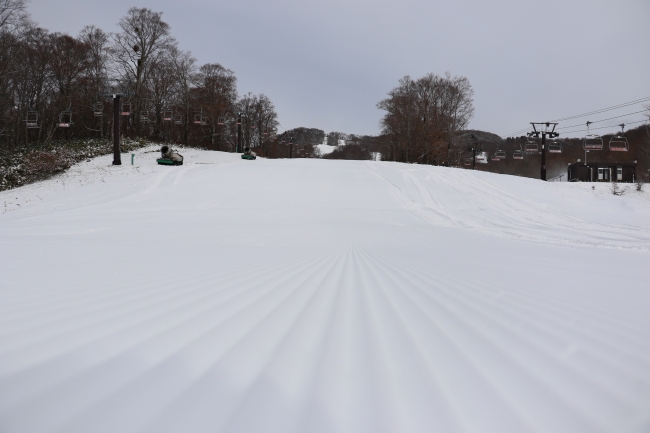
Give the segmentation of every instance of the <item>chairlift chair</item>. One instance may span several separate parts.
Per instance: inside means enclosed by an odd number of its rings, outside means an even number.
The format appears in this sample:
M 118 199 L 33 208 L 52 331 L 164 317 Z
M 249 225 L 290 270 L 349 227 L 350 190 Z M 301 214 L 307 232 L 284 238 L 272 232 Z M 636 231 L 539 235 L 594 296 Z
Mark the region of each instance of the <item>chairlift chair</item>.
M 202 113 L 199 113 L 194 115 L 194 119 L 193 123 L 199 125 L 203 125 L 201 126 L 207 125 L 207 123 L 203 118 Z
M 168 122 L 172 121 L 173 117 L 173 112 L 168 110 L 169 111 L 164 111 L 163 116 L 163 121 L 167 121 Z
M 603 142 L 602 137 L 596 134 L 590 134 L 589 132 L 590 124 L 593 122 L 588 121 L 586 124 L 588 129 L 587 130 L 587 134 L 583 141 L 583 146 L 584 150 L 603 150 Z
M 57 125 L 60 128 L 70 128 L 73 122 L 72 122 L 71 118 L 72 114 L 71 111 L 64 111 L 59 114 L 59 119 Z
M 585 136 L 583 143 L 583 148 L 586 150 L 603 150 L 603 142 L 602 138 L 598 135 L 594 134 L 589 134 Z
M 609 151 L 629 151 L 629 146 L 628 142 L 626 138 L 623 134 L 625 124 L 620 124 L 621 128 L 622 128 L 621 132 L 614 136 L 610 138 L 609 145 Z
M 463 164 L 466 166 L 472 166 L 473 163 L 479 159 L 479 153 L 478 151 L 474 152 L 471 150 L 469 146 L 468 146 L 467 150 L 461 154 L 461 155 L 463 159 Z
M 39 128 L 38 121 L 38 112 L 36 111 L 31 110 L 27 112 L 26 123 L 26 125 L 28 129 L 34 129 Z
M 524 146 L 524 150 L 526 154 L 535 154 L 539 153 L 539 147 L 537 141 L 534 140 L 531 136 L 532 135 L 528 135 L 527 141 Z
M 524 151 L 520 149 L 519 150 L 515 150 L 513 153 L 513 159 L 519 160 L 523 160 L 524 158 Z
M 131 114 L 131 104 L 129 103 L 122 103 L 121 106 L 121 115 L 124 116 L 130 116 Z
M 492 159 L 494 161 L 498 161 L 504 159 L 506 159 L 506 152 L 502 150 L 498 149 L 497 149 L 492 156 L 491 160 Z
M 150 115 L 149 111 L 141 111 L 140 116 L 140 120 L 141 122 L 146 123 L 150 122 Z
M 487 164 L 489 163 L 489 159 L 487 153 L 483 152 L 478 152 L 477 150 L 476 157 L 476 162 L 482 164 Z
M 174 120 L 174 124 L 179 125 L 183 124 L 182 123 L 182 116 L 180 113 L 176 113 L 173 118 Z
M 221 126 L 224 125 L 225 121 L 224 122 L 224 117 L 218 117 L 218 119 L 217 124 Z
M 553 140 L 549 143 L 548 148 L 548 152 L 551 153 L 562 153 L 562 145 L 560 141 L 558 140 Z
M 104 108 L 103 103 L 99 102 L 96 102 L 93 106 L 93 115 L 96 117 L 103 117 L 104 112 Z

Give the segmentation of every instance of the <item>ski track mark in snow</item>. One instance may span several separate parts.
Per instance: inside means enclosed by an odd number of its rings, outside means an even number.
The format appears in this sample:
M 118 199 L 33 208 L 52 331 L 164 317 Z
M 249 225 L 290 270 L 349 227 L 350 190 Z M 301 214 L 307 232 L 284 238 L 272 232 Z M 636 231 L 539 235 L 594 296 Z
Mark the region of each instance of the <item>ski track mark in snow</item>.
M 154 180 L 150 185 L 150 186 L 143 191 L 143 194 L 148 194 L 158 188 L 163 181 L 168 175 L 172 173 L 172 171 L 170 170 L 164 170 L 157 175 Z M 169 169 L 169 167 L 165 167 L 163 168 Z
M 393 196 L 408 210 L 426 221 L 438 226 L 463 228 L 532 242 L 570 245 L 584 245 L 607 248 L 631 250 L 650 254 L 650 231 L 642 227 L 620 224 L 616 225 L 599 223 L 571 216 L 528 198 L 506 191 L 500 187 L 487 181 L 477 179 L 461 170 L 448 170 L 448 177 L 440 174 L 433 175 L 429 167 L 416 169 L 398 167 L 402 181 L 400 185 L 382 175 L 377 165 L 368 163 L 375 173 L 390 185 Z M 437 195 L 446 196 L 446 200 L 440 200 Z M 456 198 L 457 202 L 449 202 L 450 197 Z
M 179 411 L 187 413 L 199 424 L 213 425 L 217 431 L 222 431 L 237 410 L 238 402 L 244 401 L 261 374 L 287 338 L 292 329 L 301 329 L 295 322 L 305 317 L 304 311 L 317 292 L 319 279 L 331 272 L 332 268 L 341 262 L 341 255 L 337 254 L 315 267 L 298 269 L 287 276 L 287 282 L 274 288 L 268 295 L 275 301 L 265 303 L 257 315 L 257 319 L 243 327 L 237 339 L 226 345 L 218 357 L 214 357 L 199 370 L 188 387 L 175 392 L 176 398 L 160 411 L 160 418 L 145 431 L 173 431 L 184 426 L 176 424 L 173 414 Z M 215 388 L 210 385 L 218 378 L 229 382 L 228 377 L 238 370 L 237 364 L 246 358 L 248 366 L 248 375 L 239 377 L 237 389 L 223 387 Z M 199 411 L 201 403 L 197 398 L 206 394 L 210 396 L 211 402 L 222 409 L 218 411 Z M 251 314 L 250 307 L 245 314 Z
M 190 166 L 188 166 L 183 169 L 179 171 L 174 180 L 173 185 L 174 186 L 178 185 L 182 180 L 187 171 L 194 167 Z
M 263 283 L 260 283 L 259 276 L 248 276 L 243 279 L 241 277 L 234 280 L 230 290 L 238 288 L 236 298 L 243 299 L 251 298 L 250 299 L 233 311 L 234 315 L 224 317 L 225 322 L 218 322 L 218 324 L 221 328 L 214 327 L 201 332 L 197 337 L 196 341 L 190 342 L 191 345 L 186 342 L 184 344 L 188 346 L 195 346 L 202 339 L 220 329 L 224 327 L 228 321 L 236 320 L 237 315 L 249 316 L 256 309 L 252 306 L 262 301 L 270 296 L 277 297 L 278 291 L 278 286 L 281 287 L 283 279 L 277 279 L 281 274 L 277 271 L 275 276 L 272 272 L 267 278 L 272 285 L 265 288 Z M 220 304 L 212 305 L 204 295 L 203 299 L 189 300 L 193 303 L 186 305 L 181 304 L 176 307 L 176 303 L 173 304 L 175 309 L 183 308 L 192 314 L 186 317 L 191 321 L 197 322 L 202 316 L 209 317 L 205 315 L 210 312 L 209 308 L 212 308 L 212 315 L 219 311 L 221 304 L 227 305 L 227 303 L 233 303 L 226 297 Z M 94 346 L 103 339 L 112 339 L 122 334 L 127 334 L 134 331 L 141 326 L 139 323 L 129 323 L 130 321 L 125 322 L 127 323 L 121 324 L 120 329 L 117 329 L 104 336 L 100 335 L 95 335 L 92 341 L 86 342 L 90 347 Z M 74 382 L 70 382 L 68 379 L 68 382 L 62 382 L 62 384 L 49 391 L 44 394 L 46 401 L 58 395 L 64 394 L 64 395 L 69 393 L 65 392 L 65 388 L 70 388 L 71 391 L 80 385 Z M 303 270 L 306 271 L 313 268 L 313 265 L 322 261 L 321 256 L 315 259 L 313 258 L 306 260 L 301 264 L 293 262 L 291 268 L 284 269 L 285 273 L 287 271 L 294 272 Z M 165 330 L 167 320 L 152 328 L 153 329 L 160 329 L 163 331 L 161 336 L 173 332 L 174 328 Z M 154 319 L 158 321 L 163 320 L 165 316 L 169 316 L 172 311 L 166 310 L 168 311 L 161 311 L 160 320 L 153 318 L 151 319 L 147 318 L 147 321 Z M 244 291 L 241 291 L 241 283 L 246 284 L 247 280 L 254 284 Z M 95 375 L 102 370 L 101 365 L 94 365 L 91 370 Z M 123 383 L 125 378 L 121 378 L 114 381 L 113 386 Z M 143 341 L 138 342 L 136 341 L 129 344 L 136 345 L 140 346 L 147 343 Z M 200 363 L 192 367 L 195 369 L 203 370 L 207 367 L 201 367 Z M 246 296 L 248 291 L 252 293 L 259 292 L 254 297 Z M 179 353 L 183 350 L 188 350 L 188 347 L 181 347 L 177 349 L 177 353 Z M 77 412 L 83 412 L 84 406 L 77 407 Z M 86 399 L 85 405 L 92 403 L 92 399 Z M 175 327 L 179 327 L 183 326 L 183 322 L 182 322 L 175 325 Z M 153 306 L 149 304 L 144 307 L 148 310 Z M 29 400 L 29 404 L 30 406 L 34 404 L 34 400 Z M 122 356 L 120 353 L 115 361 L 118 361 Z M 102 404 L 97 402 L 97 404 L 101 411 Z M 156 334 L 148 338 L 157 339 Z M 71 361 L 65 358 L 60 361 L 69 362 Z M 83 349 L 83 346 L 79 347 L 73 350 L 79 350 Z M 25 371 L 25 375 L 31 375 L 33 374 Z M 81 376 L 79 380 L 88 380 Z M 131 379 L 137 383 L 137 377 Z M 215 294 L 210 294 L 209 297 L 213 298 Z M 24 390 L 23 392 L 19 392 L 19 394 L 24 394 Z M 111 363 L 105 366 L 110 367 Z M 214 347 L 224 347 L 218 345 Z M 100 337 L 100 341 L 96 339 Z M 165 352 L 169 351 L 165 348 Z M 19 410 L 20 405 L 16 410 Z M 133 315 L 134 311 L 130 313 Z M 107 391 L 105 388 L 103 392 Z M 243 287 L 247 287 L 245 284 Z M 254 289 L 254 292 L 250 291 Z M 231 344 L 234 344 L 234 340 Z M 66 358 L 70 358 L 67 355 Z M 172 361 L 174 358 L 172 355 Z M 24 399 L 27 396 L 23 396 Z M 134 316 L 135 318 L 139 316 Z
M 401 291 L 413 304 L 449 335 L 449 342 L 460 352 L 458 356 L 466 358 L 474 366 L 465 369 L 465 374 L 471 369 L 477 370 L 477 381 L 486 380 L 486 386 L 493 387 L 498 390 L 503 388 L 502 379 L 496 380 L 491 377 L 495 372 L 495 368 L 500 369 L 513 381 L 508 385 L 509 392 L 499 391 L 509 402 L 500 407 L 512 406 L 515 413 L 522 414 L 529 424 L 523 431 L 545 424 L 553 424 L 561 413 L 562 425 L 548 426 L 554 432 L 572 418 L 575 430 L 598 431 L 595 425 L 587 420 L 597 418 L 599 413 L 617 407 L 619 411 L 626 411 L 628 416 L 634 415 L 638 402 L 616 395 L 617 391 L 595 383 L 594 378 L 577 369 L 564 365 L 555 352 L 536 342 L 560 341 L 564 339 L 564 332 L 553 333 L 551 329 L 534 329 L 535 321 L 526 316 L 516 317 L 516 321 L 528 324 L 522 328 L 507 327 L 508 318 L 517 308 L 504 309 L 482 302 L 474 290 L 459 281 L 442 281 L 433 274 L 430 279 L 423 280 L 421 271 L 413 273 L 402 266 L 398 268 L 381 258 L 374 258 L 381 263 L 373 268 L 385 275 L 380 281 L 393 281 L 397 287 L 414 288 Z M 547 392 L 546 401 L 558 402 L 557 407 L 526 401 L 527 387 L 533 382 L 540 396 Z M 584 394 L 579 398 L 567 400 L 552 390 L 560 389 L 569 383 Z M 602 408 L 597 412 L 591 406 L 588 413 L 580 415 L 581 402 L 590 400 L 592 395 L 600 395 Z M 558 383 L 547 383 L 548 379 L 541 373 L 550 368 L 563 370 Z M 628 377 L 623 378 L 632 386 L 644 380 L 642 376 Z M 508 349 L 513 345 L 523 347 L 529 346 L 528 350 L 521 352 L 525 357 Z M 513 390 L 520 387 L 521 398 L 511 398 Z M 481 421 L 475 418 L 478 423 L 474 428 L 478 431 L 489 419 Z M 609 353 L 615 346 L 603 348 L 599 353 Z M 403 316 L 407 321 L 415 315 L 411 313 Z M 616 371 L 618 366 L 610 364 L 607 368 Z M 453 389 L 462 384 L 452 384 L 449 389 Z M 421 331 L 418 335 L 428 335 Z M 478 347 L 481 353 L 475 352 Z M 466 404 L 462 401 L 456 404 Z

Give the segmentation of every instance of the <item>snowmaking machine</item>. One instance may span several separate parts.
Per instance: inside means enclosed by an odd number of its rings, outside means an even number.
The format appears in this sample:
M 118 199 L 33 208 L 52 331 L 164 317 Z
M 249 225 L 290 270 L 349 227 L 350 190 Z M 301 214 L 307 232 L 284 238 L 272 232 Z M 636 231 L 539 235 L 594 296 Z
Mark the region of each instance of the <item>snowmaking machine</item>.
M 251 151 L 250 147 L 245 147 L 244 150 L 244 152 L 241 157 L 242 159 L 251 160 L 255 160 L 256 158 L 256 153 Z
M 183 165 L 183 156 L 178 153 L 170 148 L 165 144 L 161 149 L 161 158 L 157 159 L 157 163 L 161 165 Z

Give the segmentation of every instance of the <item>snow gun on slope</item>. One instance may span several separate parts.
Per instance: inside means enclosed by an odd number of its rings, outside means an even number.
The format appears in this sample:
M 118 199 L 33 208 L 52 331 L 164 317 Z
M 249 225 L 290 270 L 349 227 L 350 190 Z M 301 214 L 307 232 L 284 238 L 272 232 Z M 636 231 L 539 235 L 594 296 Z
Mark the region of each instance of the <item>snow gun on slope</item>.
M 161 165 L 183 165 L 183 156 L 171 149 L 167 145 L 163 145 L 161 149 L 161 158 L 157 159 L 157 163 Z
M 250 147 L 245 147 L 244 150 L 244 152 L 241 157 L 243 159 L 252 160 L 256 159 L 256 153 L 251 151 Z

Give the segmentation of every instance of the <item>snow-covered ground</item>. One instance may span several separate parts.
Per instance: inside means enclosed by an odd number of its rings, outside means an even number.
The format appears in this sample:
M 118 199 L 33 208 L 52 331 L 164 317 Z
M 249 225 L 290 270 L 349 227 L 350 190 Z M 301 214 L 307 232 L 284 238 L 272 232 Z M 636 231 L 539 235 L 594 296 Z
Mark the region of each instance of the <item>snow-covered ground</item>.
M 337 149 L 337 147 L 336 146 L 332 146 L 325 144 L 320 144 L 315 146 L 318 150 L 320 153 L 320 155 L 326 155 L 333 152 L 333 151 Z
M 613 196 L 608 185 L 553 183 L 466 170 L 382 162 L 305 159 L 244 161 L 234 154 L 184 150 L 185 166 L 158 166 L 150 149 L 137 152 L 134 166 L 110 167 L 111 155 L 84 162 L 56 179 L 0 193 L 0 413 L 0 432 L 159 432 L 514 432 L 650 432 L 650 190 Z

